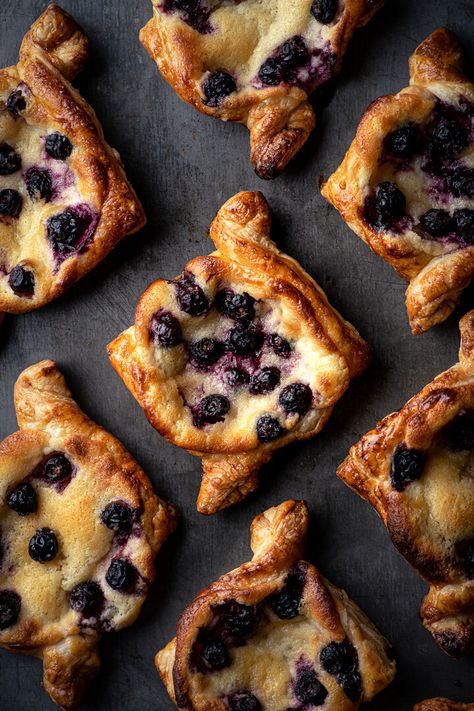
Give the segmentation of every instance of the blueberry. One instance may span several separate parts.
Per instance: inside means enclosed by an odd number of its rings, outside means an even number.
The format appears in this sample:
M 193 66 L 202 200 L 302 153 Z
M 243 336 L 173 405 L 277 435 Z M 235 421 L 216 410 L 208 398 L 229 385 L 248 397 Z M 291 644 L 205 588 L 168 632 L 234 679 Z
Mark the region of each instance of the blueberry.
M 474 243 L 474 210 L 465 208 L 467 209 L 463 209 L 455 210 L 453 216 L 454 229 L 455 229 L 457 235 L 463 239 L 466 243 L 470 244 Z
M 288 414 L 295 413 L 302 415 L 306 414 L 310 407 L 312 402 L 312 392 L 309 386 L 302 383 L 293 383 L 286 386 L 281 390 L 278 401 L 283 410 Z
M 236 293 L 229 289 L 226 289 L 219 292 L 216 296 L 215 305 L 219 312 L 231 319 L 240 322 L 246 322 L 252 320 L 255 316 L 255 299 L 245 292 L 242 294 Z
M 311 11 L 315 19 L 322 24 L 328 24 L 333 21 L 337 11 L 338 5 L 338 0 L 313 0 L 311 8 Z
M 122 592 L 131 592 L 138 578 L 138 572 L 134 565 L 124 559 L 118 558 L 114 558 L 111 562 L 106 574 L 106 580 L 109 586 L 113 589 Z
M 195 418 L 194 417 L 196 426 L 201 426 L 204 424 L 213 424 L 224 421 L 225 417 L 230 409 L 230 401 L 225 397 L 218 394 L 214 394 L 204 397 L 199 404 Z
M 58 133 L 52 133 L 47 136 L 45 143 L 45 149 L 47 154 L 51 157 L 58 160 L 66 160 L 72 152 L 73 146 L 69 139 L 65 135 Z
M 177 298 L 180 308 L 185 312 L 192 316 L 201 316 L 209 310 L 209 302 L 202 288 L 196 284 L 193 276 L 189 275 L 176 282 L 177 294 Z
M 228 701 L 230 711 L 261 711 L 262 705 L 255 695 L 247 691 L 238 691 L 229 696 Z
M 284 587 L 277 593 L 270 598 L 270 604 L 275 614 L 281 619 L 287 620 L 296 617 L 299 613 L 305 581 L 305 574 L 303 570 L 297 568 L 290 572 L 285 581 Z
M 438 157 L 442 158 L 453 159 L 458 156 L 467 145 L 469 140 L 468 133 L 464 127 L 459 122 L 452 120 L 443 120 L 434 128 L 431 135 L 430 148 L 431 153 Z
M 52 482 L 56 482 L 72 476 L 72 465 L 69 459 L 63 453 L 56 453 L 49 456 L 47 460 L 45 461 L 43 470 L 45 478 Z
M 36 512 L 38 505 L 37 497 L 34 487 L 29 483 L 23 483 L 14 488 L 8 495 L 6 501 L 8 507 L 20 515 L 27 515 Z
M 190 25 L 194 29 L 203 34 L 208 33 L 212 31 L 212 27 L 209 22 L 210 9 L 208 2 L 201 0 L 164 0 L 163 7 L 167 12 L 180 12 L 182 16 L 183 21 Z
M 212 671 L 217 671 L 229 666 L 230 661 L 227 649 L 224 643 L 219 640 L 210 640 L 204 644 L 202 651 L 202 658 L 207 668 Z
M 35 279 L 33 272 L 24 268 L 20 265 L 16 265 L 11 271 L 8 278 L 8 282 L 10 287 L 15 294 L 19 296 L 30 296 L 34 293 Z
M 360 673 L 356 667 L 353 668 L 343 673 L 336 677 L 336 681 L 341 687 L 349 699 L 355 702 L 360 700 L 362 692 L 362 682 Z
M 237 640 L 241 640 L 252 634 L 255 630 L 258 620 L 255 608 L 254 607 L 241 604 L 235 601 L 231 601 L 216 608 L 216 612 L 221 615 L 225 632 Z
M 205 368 L 216 363 L 222 354 L 223 348 L 222 343 L 212 338 L 205 337 L 199 341 L 189 344 L 189 351 L 192 362 L 199 368 Z
M 22 205 L 22 198 L 18 191 L 9 188 L 0 190 L 0 215 L 3 215 L 13 217 L 17 217 L 21 211 Z
M 452 230 L 453 226 L 452 219 L 448 212 L 442 209 L 431 209 L 420 216 L 420 223 L 424 231 L 432 237 L 438 237 L 446 235 Z
M 262 63 L 258 73 L 258 76 L 261 82 L 265 85 L 271 86 L 280 84 L 284 78 L 280 62 L 275 58 L 270 57 Z
M 56 214 L 47 220 L 47 238 L 59 253 L 69 253 L 73 251 L 80 239 L 85 229 L 85 224 L 83 219 L 68 208 L 64 212 Z
M 100 515 L 101 520 L 108 529 L 115 531 L 127 531 L 131 528 L 133 517 L 133 512 L 130 505 L 116 501 L 107 505 Z
M 224 379 L 227 384 L 231 387 L 237 387 L 248 384 L 250 380 L 250 377 L 247 372 L 241 369 L 237 368 L 233 368 L 228 370 L 224 372 Z
M 284 71 L 297 68 L 303 65 L 308 61 L 309 55 L 308 49 L 302 37 L 298 36 L 295 36 L 283 43 L 279 50 L 278 59 Z
M 292 348 L 290 343 L 283 337 L 276 333 L 273 333 L 268 336 L 267 341 L 269 345 L 272 349 L 276 355 L 284 358 L 288 358 L 292 352 Z
M 404 195 L 395 183 L 387 181 L 378 184 L 375 193 L 375 207 L 379 222 L 383 227 L 388 227 L 394 223 L 405 214 L 406 200 Z
M 447 432 L 450 446 L 453 451 L 469 451 L 474 449 L 474 418 L 470 415 L 466 413 L 457 417 L 449 424 Z
M 53 192 L 51 175 L 49 171 L 47 170 L 36 168 L 30 168 L 25 175 L 25 181 L 28 194 L 32 200 L 44 200 L 49 203 Z
M 151 337 L 156 344 L 165 348 L 172 348 L 182 343 L 182 332 L 180 323 L 177 318 L 173 316 L 170 312 L 161 312 L 153 316 L 150 328 Z
M 0 175 L 3 176 L 13 174 L 21 168 L 21 158 L 9 144 L 5 143 L 0 143 Z
M 419 479 L 422 475 L 426 459 L 424 452 L 414 449 L 408 448 L 405 444 L 401 444 L 396 448 L 392 458 L 391 473 L 391 480 L 392 486 L 397 492 L 402 492 L 414 481 Z
M 362 684 L 360 674 L 358 668 L 358 660 L 356 651 L 353 646 L 347 641 L 341 642 L 332 642 L 322 649 L 320 655 L 320 660 L 322 668 L 328 673 L 336 677 L 336 681 L 350 699 L 354 701 L 360 700 L 362 689 Z
M 299 672 L 295 686 L 294 691 L 296 697 L 301 703 L 316 706 L 320 706 L 324 703 L 328 693 L 326 689 L 319 680 L 314 670 L 310 667 L 303 667 Z
M 284 429 L 281 425 L 278 419 L 266 413 L 259 418 L 256 424 L 256 430 L 258 439 L 263 442 L 270 442 L 278 438 L 284 433 Z
M 20 89 L 17 89 L 10 94 L 5 103 L 7 110 L 14 116 L 18 116 L 18 114 L 25 110 L 26 106 L 26 101 Z
M 4 589 L 0 591 L 0 631 L 8 628 L 14 625 L 17 621 L 19 617 L 21 608 L 21 599 L 19 595 L 13 591 Z
M 241 326 L 237 326 L 230 331 L 227 338 L 227 345 L 230 351 L 237 355 L 249 356 L 254 354 L 262 347 L 263 341 L 263 335 L 261 331 L 251 326 L 247 327 Z
M 460 198 L 458 197 L 474 198 L 474 170 L 464 169 L 458 169 L 450 178 L 449 182 L 450 188 L 454 196 Z
M 237 90 L 236 80 L 227 72 L 222 70 L 216 70 L 218 71 L 211 72 L 202 83 L 202 89 L 205 97 L 202 102 L 209 107 L 216 107 L 221 105 L 228 96 Z
M 386 143 L 387 151 L 398 158 L 409 159 L 413 157 L 419 148 L 419 134 L 417 128 L 412 124 L 408 124 L 392 132 L 387 136 Z
M 459 558 L 461 559 L 467 580 L 474 580 L 474 539 L 469 539 L 467 540 L 461 541 L 456 544 L 456 552 Z
M 69 594 L 69 602 L 72 609 L 86 615 L 92 615 L 100 611 L 104 601 L 104 596 L 101 588 L 99 584 L 93 581 L 88 581 L 79 584 L 74 587 Z
M 255 395 L 262 394 L 266 394 L 271 392 L 279 385 L 281 376 L 279 368 L 274 367 L 265 367 L 255 373 L 251 378 L 249 388 L 250 393 Z
M 48 562 L 54 559 L 58 552 L 58 543 L 55 533 L 50 529 L 45 527 L 37 530 L 30 540 L 28 549 L 30 557 L 37 562 L 42 563 Z

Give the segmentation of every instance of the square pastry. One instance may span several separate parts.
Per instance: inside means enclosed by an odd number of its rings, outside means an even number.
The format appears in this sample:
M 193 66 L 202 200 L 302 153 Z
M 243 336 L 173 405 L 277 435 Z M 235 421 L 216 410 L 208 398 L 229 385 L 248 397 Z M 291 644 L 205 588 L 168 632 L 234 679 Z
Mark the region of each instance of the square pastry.
M 242 192 L 227 201 L 213 221 L 210 234 L 218 251 L 189 261 L 181 275 L 172 281 L 157 280 L 144 293 L 136 309 L 135 323 L 108 346 L 111 362 L 141 406 L 152 425 L 170 441 L 202 458 L 203 478 L 197 509 L 208 515 L 238 501 L 256 488 L 259 469 L 279 447 L 312 436 L 321 430 L 352 378 L 362 372 L 370 360 L 370 350 L 355 329 L 330 306 L 324 293 L 295 260 L 280 252 L 270 238 L 270 209 L 261 193 Z
M 421 608 L 422 621 L 442 650 L 453 656 L 463 656 L 474 649 L 474 345 L 474 310 L 461 319 L 461 346 L 458 364 L 437 377 L 398 411 L 389 415 L 352 447 L 348 456 L 336 472 L 351 487 L 374 506 L 384 523 L 396 548 L 429 584 L 430 588 Z
M 106 144 L 101 127 L 94 112 L 69 83 L 82 69 L 88 57 L 88 40 L 79 26 L 66 12 L 51 4 L 29 30 L 22 42 L 18 64 L 0 71 L 0 312 L 22 313 L 38 308 L 62 294 L 69 286 L 95 266 L 126 235 L 136 231 L 146 223 L 143 210 L 123 171 L 118 154 Z
M 68 711 L 76 708 L 100 667 L 98 644 L 102 633 L 121 629 L 134 623 L 155 576 L 154 557 L 175 526 L 175 510 L 154 494 L 150 481 L 134 459 L 115 438 L 90 420 L 73 400 L 62 375 L 53 361 L 43 361 L 26 369 L 15 384 L 15 406 L 20 429 L 0 443 L 0 646 L 8 650 L 32 655 L 43 659 L 44 688 L 55 703 Z
M 445 320 L 452 313 L 474 272 L 474 86 L 462 72 L 462 54 L 456 37 L 445 28 L 435 32 L 418 47 L 410 59 L 410 86 L 395 95 L 379 98 L 370 105 L 359 124 L 356 136 L 342 164 L 322 188 L 322 193 L 339 211 L 349 226 L 371 249 L 394 267 L 409 283 L 406 294 L 408 316 L 413 333 L 418 334 Z
M 256 516 L 251 527 L 252 560 L 226 574 L 198 594 L 179 618 L 176 637 L 156 656 L 156 665 L 170 696 L 178 708 L 194 711 L 262 711 L 303 710 L 324 707 L 325 711 L 356 711 L 363 702 L 369 701 L 392 681 L 395 674 L 395 666 L 388 643 L 360 609 L 344 592 L 327 581 L 314 566 L 302 559 L 309 520 L 307 505 L 301 501 L 287 501 Z
M 276 177 L 304 144 L 315 125 L 315 115 L 309 100 L 309 94 L 326 88 L 339 72 L 347 46 L 354 32 L 371 18 L 383 4 L 383 0 L 251 0 L 237 2 L 224 0 L 153 0 L 153 17 L 141 31 L 140 38 L 164 77 L 182 99 L 207 115 L 244 124 L 250 130 L 251 160 L 258 175 L 266 180 Z M 319 91 L 316 103 L 324 103 L 323 91 Z

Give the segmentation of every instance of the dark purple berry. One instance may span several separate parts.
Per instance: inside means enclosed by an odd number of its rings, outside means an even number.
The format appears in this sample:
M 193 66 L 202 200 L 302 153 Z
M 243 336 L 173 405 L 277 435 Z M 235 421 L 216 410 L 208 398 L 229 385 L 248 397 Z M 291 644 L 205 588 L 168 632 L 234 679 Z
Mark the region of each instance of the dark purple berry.
M 193 275 L 189 275 L 176 282 L 177 298 L 180 308 L 185 312 L 192 316 L 201 316 L 209 310 L 209 302 L 202 288 L 195 283 Z
M 263 335 L 261 331 L 251 326 L 247 327 L 241 326 L 237 326 L 229 332 L 227 340 L 227 345 L 230 351 L 237 355 L 247 356 L 254 355 L 262 347 L 263 341 Z
M 37 530 L 30 540 L 28 549 L 30 557 L 37 562 L 42 563 L 48 562 L 54 559 L 58 552 L 58 543 L 55 533 L 50 529 L 45 527 Z
M 351 669 L 335 678 L 337 682 L 341 687 L 349 699 L 355 702 L 360 700 L 362 693 L 362 682 L 360 673 L 355 666 Z
M 88 581 L 79 584 L 74 587 L 69 594 L 69 602 L 72 609 L 87 616 L 92 615 L 100 611 L 104 601 L 104 596 L 101 588 L 99 584 L 93 581 Z
M 361 677 L 358 668 L 358 660 L 357 653 L 353 645 L 346 641 L 341 642 L 332 642 L 322 649 L 320 656 L 321 667 L 328 673 L 335 676 L 337 682 L 351 700 L 356 701 L 360 700 L 362 689 Z
M 452 192 L 455 197 L 459 197 L 474 198 L 474 170 L 464 169 L 458 169 L 451 177 L 449 181 L 449 185 Z
M 162 8 L 168 12 L 179 12 L 183 20 L 194 29 L 203 34 L 209 33 L 213 29 L 209 21 L 210 11 L 209 3 L 205 0 L 164 0 Z
M 131 528 L 133 519 L 133 512 L 130 505 L 116 501 L 107 505 L 100 515 L 101 520 L 108 529 L 115 531 L 127 531 Z
M 239 691 L 233 693 L 228 699 L 228 703 L 230 711 L 261 711 L 262 705 L 255 695 L 247 691 Z
M 0 175 L 4 176 L 12 174 L 18 171 L 21 167 L 21 163 L 22 163 L 20 155 L 7 143 L 0 143 Z
M 454 210 L 453 218 L 454 228 L 457 235 L 463 239 L 466 243 L 470 244 L 474 243 L 474 210 L 465 208 L 465 209 Z
M 150 327 L 151 337 L 156 344 L 165 348 L 172 348 L 182 343 L 182 332 L 180 323 L 177 318 L 173 316 L 170 312 L 161 312 L 153 316 Z
M 34 293 L 35 281 L 34 273 L 30 270 L 25 269 L 22 265 L 16 265 L 11 271 L 8 278 L 8 282 L 10 287 L 14 293 L 20 296 L 30 296 Z
M 455 159 L 467 145 L 469 139 L 467 130 L 459 122 L 452 120 L 444 120 L 435 127 L 431 135 L 430 148 L 432 154 L 437 157 L 449 159 Z
M 284 433 L 284 429 L 281 425 L 278 419 L 266 413 L 259 418 L 256 424 L 256 431 L 258 439 L 263 442 L 270 442 L 278 438 Z
M 280 62 L 275 58 L 270 57 L 262 63 L 258 73 L 259 80 L 265 85 L 270 86 L 278 85 L 283 81 L 284 77 Z
M 313 0 L 311 8 L 311 11 L 315 19 L 322 24 L 328 24 L 333 21 L 337 11 L 338 5 L 338 0 Z
M 396 449 L 392 457 L 391 476 L 392 487 L 398 492 L 402 492 L 414 481 L 420 478 L 424 469 L 426 458 L 425 453 L 419 450 L 408 448 L 405 444 L 401 444 Z
M 306 414 L 310 407 L 312 402 L 312 392 L 310 387 L 302 383 L 293 383 L 286 386 L 281 390 L 278 401 L 283 410 L 288 414 L 295 413 L 302 415 Z
M 8 495 L 6 501 L 8 507 L 20 515 L 27 515 L 36 512 L 38 505 L 37 497 L 34 487 L 29 483 L 23 483 L 14 488 Z
M 324 703 L 328 693 L 326 689 L 319 680 L 314 670 L 310 667 L 303 667 L 298 675 L 294 690 L 295 696 L 301 703 L 314 706 L 320 706 Z
M 49 241 L 58 252 L 67 254 L 73 252 L 83 233 L 85 228 L 85 224 L 84 220 L 70 209 L 66 209 L 64 212 L 56 214 L 48 219 L 47 224 L 47 236 Z
M 449 233 L 453 227 L 452 219 L 448 212 L 442 209 L 430 209 L 420 217 L 420 223 L 424 231 L 432 237 L 440 237 Z
M 468 580 L 474 580 L 474 538 L 458 542 L 456 545 L 456 554 L 461 559 L 465 574 Z
M 466 413 L 455 418 L 449 425 L 447 430 L 450 447 L 454 451 L 469 451 L 474 449 L 474 417 Z
M 235 640 L 241 640 L 249 636 L 254 633 L 258 620 L 255 608 L 254 607 L 241 604 L 236 601 L 231 601 L 215 607 L 215 612 L 221 616 L 223 625 L 224 631 Z
M 230 409 L 230 402 L 225 396 L 217 394 L 214 394 L 207 396 L 199 403 L 195 417 L 195 422 L 196 426 L 200 426 L 204 424 L 213 424 L 224 421 L 225 417 L 228 413 Z
M 5 103 L 7 109 L 12 115 L 16 117 L 20 113 L 25 110 L 26 106 L 26 101 L 20 89 L 17 89 L 10 94 Z
M 300 36 L 295 36 L 282 44 L 279 50 L 278 59 L 284 71 L 288 69 L 294 69 L 303 65 L 308 61 L 309 57 L 308 49 L 302 37 Z
M 237 387 L 246 385 L 250 382 L 250 377 L 247 372 L 241 369 L 237 368 L 233 368 L 228 370 L 224 372 L 224 379 L 227 384 L 231 387 Z
M 395 183 L 387 181 L 378 184 L 375 193 L 375 207 L 379 223 L 385 227 L 389 227 L 405 214 L 406 200 L 404 195 L 400 190 Z
M 189 352 L 193 364 L 200 368 L 205 368 L 210 366 L 217 362 L 223 351 L 223 347 L 222 343 L 212 338 L 205 337 L 199 341 L 189 344 Z
M 286 579 L 284 586 L 281 590 L 270 598 L 270 604 L 275 614 L 281 619 L 292 619 L 298 615 L 300 609 L 305 580 L 305 575 L 303 570 L 297 568 L 290 572 Z
M 21 609 L 21 599 L 19 595 L 13 591 L 3 589 L 5 590 L 0 590 L 0 630 L 4 630 L 14 625 L 17 621 L 19 617 Z
M 419 134 L 417 128 L 412 124 L 407 124 L 389 134 L 386 139 L 386 147 L 389 153 L 399 158 L 406 160 L 412 158 L 418 150 L 419 146 Z
M 72 465 L 69 459 L 63 453 L 56 453 L 49 456 L 44 465 L 43 471 L 45 478 L 52 482 L 57 482 L 72 476 Z
M 279 369 L 275 367 L 266 367 L 256 372 L 251 378 L 249 388 L 250 393 L 255 395 L 262 394 L 266 394 L 272 392 L 279 384 L 281 375 Z
M 274 333 L 269 335 L 267 340 L 269 345 L 272 349 L 276 355 L 284 358 L 288 358 L 292 352 L 292 348 L 290 343 L 284 338 L 276 333 Z
M 21 211 L 22 205 L 22 198 L 19 192 L 15 190 L 6 188 L 6 189 L 0 190 L 0 215 L 3 215 L 13 217 L 17 217 Z
M 236 80 L 227 72 L 218 69 L 217 71 L 211 72 L 202 83 L 202 89 L 205 97 L 203 101 L 207 106 L 214 107 L 220 106 L 228 96 L 237 90 Z
M 252 320 L 255 316 L 255 299 L 245 292 L 241 294 L 235 292 L 229 289 L 225 289 L 216 294 L 215 305 L 219 312 L 231 319 L 240 322 L 246 322 Z
M 116 558 L 111 561 L 105 577 L 108 584 L 112 589 L 122 592 L 131 592 L 134 587 L 138 577 L 138 572 L 134 565 L 125 559 Z
M 30 168 L 25 175 L 25 183 L 29 197 L 33 200 L 44 200 L 48 203 L 52 196 L 53 189 L 51 176 L 49 171 L 47 170 L 36 168 Z
M 230 660 L 226 646 L 221 640 L 212 640 L 205 643 L 202 650 L 202 658 L 207 668 L 211 671 L 215 671 L 220 670 L 226 667 L 230 664 Z
M 52 133 L 47 136 L 45 143 L 45 149 L 48 155 L 53 158 L 59 160 L 66 160 L 72 152 L 73 146 L 69 139 L 65 135 L 58 133 Z

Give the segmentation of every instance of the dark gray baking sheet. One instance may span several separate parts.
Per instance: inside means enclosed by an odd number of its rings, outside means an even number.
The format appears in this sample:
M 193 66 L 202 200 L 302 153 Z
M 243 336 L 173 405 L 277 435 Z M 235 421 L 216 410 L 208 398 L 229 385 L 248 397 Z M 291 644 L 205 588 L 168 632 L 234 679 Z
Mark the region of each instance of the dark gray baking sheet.
M 103 263 L 59 301 L 33 314 L 9 319 L 0 336 L 0 437 L 17 429 L 11 395 L 15 379 L 23 368 L 47 356 L 57 360 L 85 412 L 120 438 L 146 469 L 160 494 L 179 505 L 183 518 L 179 529 L 158 558 L 159 578 L 135 626 L 103 640 L 104 668 L 82 708 L 86 711 L 167 711 L 173 709 L 153 665 L 154 654 L 172 635 L 181 610 L 203 586 L 249 557 L 249 523 L 257 513 L 290 497 L 308 499 L 313 519 L 308 555 L 333 582 L 345 588 L 393 643 L 399 661 L 396 682 L 371 704 L 374 711 L 408 711 L 417 700 L 436 695 L 474 701 L 474 660 L 453 661 L 440 652 L 418 619 L 418 608 L 426 587 L 396 552 L 375 513 L 334 475 L 352 442 L 458 358 L 458 316 L 472 304 L 472 291 L 449 322 L 416 339 L 409 333 L 404 304 L 404 283 L 357 239 L 317 191 L 318 175 L 328 176 L 339 163 L 352 138 L 360 116 L 371 100 L 407 84 L 407 58 L 417 44 L 436 28 L 445 24 L 460 34 L 473 68 L 474 0 L 394 0 L 353 40 L 336 95 L 309 142 L 284 176 L 268 184 L 257 179 L 249 164 L 248 130 L 205 117 L 183 103 L 167 85 L 138 41 L 138 30 L 150 18 L 151 6 L 147 0 L 63 0 L 62 5 L 80 21 L 92 40 L 93 59 L 77 84 L 98 113 L 109 142 L 120 151 L 129 176 L 143 201 L 149 224 L 141 233 L 128 239 Z M 352 385 L 323 433 L 311 441 L 282 450 L 264 470 L 260 490 L 243 503 L 208 519 L 196 513 L 195 503 L 200 477 L 200 462 L 165 441 L 154 431 L 108 362 L 104 346 L 132 321 L 138 297 L 154 277 L 174 277 L 188 259 L 213 249 L 206 230 L 219 205 L 240 189 L 261 189 L 274 209 L 275 237 L 281 247 L 297 258 L 325 289 L 332 302 L 374 346 L 377 359 L 366 375 Z M 0 651 L 0 711 L 52 710 L 53 705 L 41 688 L 41 664 L 37 660 Z M 0 65 L 15 64 L 20 39 L 47 3 L 39 0 L 0 0 Z

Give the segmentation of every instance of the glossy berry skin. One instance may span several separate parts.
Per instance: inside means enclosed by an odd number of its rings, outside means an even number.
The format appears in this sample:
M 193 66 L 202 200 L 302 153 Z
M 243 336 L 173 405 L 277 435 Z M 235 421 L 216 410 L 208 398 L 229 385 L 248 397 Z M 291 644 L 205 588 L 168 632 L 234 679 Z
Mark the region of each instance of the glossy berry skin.
M 267 340 L 268 344 L 275 354 L 283 358 L 287 358 L 291 355 L 292 349 L 291 345 L 288 340 L 276 333 L 273 333 L 268 336 Z
M 0 215 L 3 215 L 11 217 L 18 217 L 21 211 L 22 205 L 22 198 L 19 192 L 15 190 L 6 188 L 6 189 L 0 190 Z
M 474 244 L 474 210 L 465 208 L 463 209 L 455 210 L 453 216 L 453 223 L 456 234 L 464 240 L 468 244 Z
M 241 369 L 237 368 L 233 368 L 228 370 L 224 373 L 224 380 L 230 387 L 235 388 L 241 386 L 247 385 L 250 381 L 250 377 L 247 372 Z
M 225 396 L 217 394 L 211 394 L 203 399 L 200 403 L 198 419 L 201 424 L 213 424 L 224 421 L 225 417 L 228 413 L 230 409 L 230 402 Z
M 222 70 L 218 70 L 210 73 L 202 83 L 202 90 L 204 94 L 203 103 L 210 107 L 217 107 L 221 105 L 228 96 L 237 90 L 236 80 L 228 73 Z
M 124 559 L 116 558 L 111 561 L 111 563 L 106 574 L 106 581 L 111 588 L 120 592 L 131 592 L 133 589 L 137 580 L 138 574 L 137 569 L 131 563 Z
M 451 217 L 448 212 L 442 209 L 431 209 L 420 216 L 420 223 L 423 229 L 423 231 L 433 237 L 440 237 L 449 233 L 453 227 L 453 223 Z
M 253 355 L 262 347 L 263 341 L 263 335 L 260 331 L 253 327 L 249 327 L 237 326 L 230 331 L 227 338 L 227 346 L 231 352 L 237 355 L 248 356 Z
M 209 309 L 209 301 L 203 290 L 199 285 L 195 283 L 194 277 L 190 275 L 176 282 L 177 296 L 177 300 L 180 307 L 184 312 L 192 316 L 199 316 L 205 314 Z
M 298 36 L 294 36 L 282 44 L 274 57 L 270 57 L 262 63 L 258 75 L 260 80 L 263 84 L 268 86 L 277 85 L 283 82 L 291 83 L 294 78 L 296 68 L 305 65 L 309 58 L 309 51 L 302 37 Z
M 23 483 L 14 488 L 7 496 L 6 501 L 8 507 L 20 515 L 23 516 L 36 512 L 38 505 L 36 491 L 30 483 Z
M 301 383 L 293 383 L 284 387 L 280 393 L 278 403 L 287 414 L 291 414 L 295 413 L 303 416 L 310 408 L 312 401 L 312 391 L 308 385 Z
M 21 167 L 22 162 L 19 154 L 7 143 L 0 143 L 0 175 L 5 176 L 10 175 L 18 171 Z
M 210 366 L 217 362 L 221 355 L 223 350 L 222 343 L 212 338 L 206 337 L 189 345 L 189 351 L 192 362 L 199 368 L 205 368 Z
M 412 124 L 407 124 L 394 131 L 387 136 L 386 143 L 386 147 L 389 153 L 400 159 L 408 160 L 416 154 L 419 147 L 419 134 L 417 128 Z
M 474 416 L 467 414 L 462 414 L 454 419 L 448 426 L 448 437 L 450 448 L 454 451 L 469 451 L 474 449 Z
M 69 157 L 73 149 L 73 146 L 69 139 L 64 135 L 59 133 L 52 133 L 47 136 L 45 143 L 45 152 L 51 157 L 55 159 L 64 161 Z
M 406 201 L 405 197 L 396 184 L 392 182 L 387 181 L 377 184 L 375 194 L 375 208 L 380 226 L 389 227 L 405 214 Z
M 173 316 L 170 312 L 162 312 L 155 315 L 152 319 L 150 329 L 151 337 L 155 344 L 165 348 L 171 348 L 181 344 L 183 339 L 181 325 L 177 318 Z
M 253 634 L 257 626 L 258 618 L 254 607 L 241 604 L 234 600 L 215 607 L 215 612 L 221 617 L 223 625 L 224 632 L 235 641 L 241 641 Z
M 44 200 L 46 203 L 50 201 L 53 192 L 51 175 L 49 171 L 37 168 L 30 168 L 25 175 L 25 182 L 28 194 L 31 199 L 35 201 Z
M 328 693 L 326 689 L 319 680 L 314 670 L 310 667 L 303 667 L 298 675 L 294 690 L 295 696 L 301 703 L 316 706 L 320 706 L 324 704 Z
M 230 711 L 261 711 L 262 705 L 255 695 L 247 691 L 239 691 L 232 694 L 228 699 L 228 703 Z
M 281 619 L 287 620 L 292 619 L 299 614 L 304 586 L 305 580 L 305 574 L 303 570 L 296 568 L 289 573 L 282 589 L 270 598 L 270 603 L 274 613 Z
M 211 640 L 204 644 L 202 651 L 202 659 L 206 667 L 211 671 L 217 671 L 227 667 L 230 663 L 230 661 L 227 649 L 223 642 L 219 640 Z
M 14 117 L 18 116 L 21 112 L 25 110 L 26 106 L 26 101 L 21 91 L 22 90 L 17 89 L 10 94 L 5 103 L 7 109 Z
M 338 0 L 313 0 L 311 8 L 311 12 L 317 21 L 323 24 L 330 24 L 334 20 L 338 6 Z
M 252 376 L 249 387 L 249 392 L 254 395 L 265 394 L 272 392 L 279 384 L 281 375 L 279 369 L 275 367 L 267 367 L 261 369 Z
M 30 557 L 37 562 L 42 563 L 48 562 L 54 559 L 58 552 L 58 543 L 55 533 L 50 529 L 45 527 L 37 530 L 36 532 L 30 540 L 28 549 Z
M 422 451 L 408 448 L 403 444 L 397 447 L 392 457 L 391 476 L 391 480 L 392 486 L 395 491 L 402 492 L 414 481 L 418 480 L 422 475 L 426 460 L 426 455 Z
M 8 278 L 8 284 L 14 293 L 19 296 L 29 296 L 33 295 L 35 286 L 35 278 L 33 272 L 24 268 L 23 266 L 17 264 L 11 271 Z
M 234 292 L 228 288 L 219 292 L 216 296 L 215 305 L 219 312 L 231 319 L 240 323 L 252 320 L 255 316 L 255 299 L 245 292 L 241 294 Z
M 129 505 L 118 501 L 109 503 L 107 506 L 102 512 L 100 518 L 103 524 L 112 531 L 129 531 L 132 525 L 133 511 Z
M 256 431 L 258 439 L 262 442 L 270 442 L 275 440 L 284 434 L 284 429 L 281 425 L 278 419 L 266 413 L 259 418 L 256 424 Z
M 19 595 L 13 591 L 4 589 L 0 591 L 0 631 L 8 628 L 14 625 L 18 620 L 21 609 L 21 599 Z
M 337 683 L 342 687 L 346 694 L 351 700 L 356 701 L 360 699 L 362 688 L 361 678 L 358 668 L 358 661 L 357 654 L 353 646 L 347 641 L 341 642 L 332 642 L 322 649 L 320 656 L 321 667 L 328 673 L 336 677 Z
M 84 231 L 84 222 L 82 218 L 67 208 L 64 212 L 56 214 L 48 219 L 47 224 L 47 235 L 50 242 L 56 249 L 60 253 L 69 253 L 76 247 Z
M 452 192 L 455 197 L 459 197 L 474 198 L 474 170 L 458 169 L 451 177 L 449 181 L 449 185 Z
M 74 587 L 69 594 L 69 602 L 72 609 L 85 615 L 89 616 L 99 612 L 104 602 L 104 596 L 101 588 L 99 584 L 93 581 L 88 581 L 79 584 Z
M 458 121 L 446 120 L 441 122 L 432 130 L 430 145 L 430 150 L 433 156 L 443 159 L 454 159 L 462 152 L 467 145 L 469 140 L 467 131 Z
M 71 476 L 73 469 L 70 461 L 63 453 L 54 453 L 48 457 L 44 464 L 43 471 L 45 478 L 51 482 L 58 482 Z

